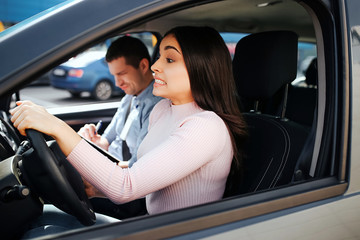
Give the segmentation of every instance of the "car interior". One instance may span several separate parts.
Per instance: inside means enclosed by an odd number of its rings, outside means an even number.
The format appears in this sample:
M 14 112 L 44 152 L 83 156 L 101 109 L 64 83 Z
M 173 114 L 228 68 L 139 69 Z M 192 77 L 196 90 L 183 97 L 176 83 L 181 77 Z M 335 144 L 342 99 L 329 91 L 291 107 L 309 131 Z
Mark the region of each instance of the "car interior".
M 253 104 L 249 111 L 243 113 L 248 124 L 249 138 L 245 150 L 245 178 L 240 186 L 243 190 L 239 193 L 244 193 L 267 189 L 291 183 L 293 172 L 297 159 L 303 147 L 309 132 L 306 127 L 286 117 L 286 107 L 297 107 L 287 105 L 288 86 L 296 76 L 297 64 L 297 36 L 294 32 L 288 31 L 270 31 L 260 33 L 252 34 L 241 39 L 236 47 L 235 54 L 233 61 L 233 69 L 239 95 L 243 98 L 252 100 Z M 259 107 L 259 101 L 267 101 L 273 97 L 279 90 L 282 94 L 282 98 L 277 107 L 270 103 L 273 112 L 269 112 L 263 113 Z M 262 146 L 261 152 L 257 147 Z M 259 67 L 263 71 L 256 71 Z
M 227 196 L 219 202 L 228 203 L 218 207 L 216 211 L 222 211 L 231 208 L 239 208 L 298 193 L 325 186 L 338 176 L 338 168 L 334 159 L 334 152 L 324 150 L 336 144 L 329 137 L 335 136 L 334 99 L 330 97 L 335 90 L 333 77 L 329 77 L 333 60 L 328 53 L 333 45 L 325 37 L 332 32 L 322 24 L 330 21 L 328 16 L 319 14 L 325 6 L 309 1 L 296 1 L 228 0 L 224 1 L 198 1 L 165 8 L 144 17 L 140 21 L 123 26 L 114 24 L 108 32 L 99 36 L 95 34 L 78 48 L 62 55 L 38 72 L 39 76 L 87 48 L 109 39 L 125 34 L 151 32 L 158 38 L 153 45 L 154 51 L 152 55 L 155 60 L 162 34 L 172 27 L 182 25 L 207 25 L 213 27 L 221 33 L 243 34 L 237 42 L 224 40 L 233 51 L 233 71 L 242 112 L 248 125 L 248 139 L 244 147 L 244 178 L 238 184 L 238 193 L 232 196 Z M 6 106 L 2 106 L 0 130 L 0 209 L 2 217 L 19 214 L 6 224 L 9 234 L 16 237 L 16 231 L 31 222 L 41 214 L 43 203 L 51 203 L 65 211 L 75 215 L 85 225 L 90 225 L 96 220 L 81 184 L 81 178 L 70 166 L 54 141 L 45 136 L 30 132 L 27 138 L 21 135 L 13 128 L 7 111 L 15 99 L 22 99 L 20 85 L 13 90 L 18 94 L 6 99 Z M 61 118 L 77 130 L 83 125 L 96 119 L 107 119 L 104 124 L 108 124 L 115 109 L 96 109 L 79 113 L 56 113 Z M 312 51 L 306 49 L 301 52 L 301 43 L 313 45 Z M 61 199 L 54 191 L 63 191 Z M 50 158 L 53 163 L 50 167 L 46 164 Z M 179 214 L 185 214 L 187 210 L 179 210 Z M 210 206 L 217 203 L 209 203 L 203 209 Z M 35 77 L 24 81 L 35 81 Z M 34 169 L 33 164 L 41 167 Z

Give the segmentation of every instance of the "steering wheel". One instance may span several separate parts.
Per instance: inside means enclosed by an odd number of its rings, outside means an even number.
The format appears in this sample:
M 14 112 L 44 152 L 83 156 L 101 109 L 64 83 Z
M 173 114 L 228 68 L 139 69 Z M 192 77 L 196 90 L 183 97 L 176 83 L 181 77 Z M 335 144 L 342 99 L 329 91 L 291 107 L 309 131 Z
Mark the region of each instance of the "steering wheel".
M 84 225 L 91 225 L 95 223 L 96 218 L 90 202 L 85 192 L 84 186 L 80 175 L 70 163 L 66 159 L 55 140 L 46 142 L 43 134 L 35 130 L 29 129 L 25 131 L 35 153 L 35 155 L 30 151 L 30 153 L 24 154 L 24 158 L 22 161 L 22 166 L 24 173 L 24 179 L 29 182 L 30 188 L 35 190 L 37 194 L 60 209 L 74 216 Z

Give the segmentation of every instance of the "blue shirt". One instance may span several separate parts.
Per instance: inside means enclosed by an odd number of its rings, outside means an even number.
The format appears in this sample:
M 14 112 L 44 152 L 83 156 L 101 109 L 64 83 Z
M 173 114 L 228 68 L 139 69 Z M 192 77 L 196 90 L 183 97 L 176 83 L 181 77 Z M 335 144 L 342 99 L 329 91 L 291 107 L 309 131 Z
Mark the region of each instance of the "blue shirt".
M 133 98 L 134 98 L 133 103 L 131 108 L 137 108 L 139 113 L 132 123 L 129 131 L 126 138 L 126 142 L 129 148 L 130 152 L 132 156 L 128 163 L 130 168 L 137 160 L 137 151 L 140 144 L 147 133 L 148 130 L 149 118 L 150 113 L 157 102 L 163 98 L 152 95 L 153 87 L 153 81 L 148 87 L 139 94 L 135 99 L 133 95 L 125 95 L 120 102 L 120 105 L 112 120 L 108 126 L 105 130 L 102 136 L 106 138 L 110 144 L 108 150 L 112 154 L 121 160 L 123 159 L 122 154 L 122 140 L 120 137 L 125 121 L 126 114 Z

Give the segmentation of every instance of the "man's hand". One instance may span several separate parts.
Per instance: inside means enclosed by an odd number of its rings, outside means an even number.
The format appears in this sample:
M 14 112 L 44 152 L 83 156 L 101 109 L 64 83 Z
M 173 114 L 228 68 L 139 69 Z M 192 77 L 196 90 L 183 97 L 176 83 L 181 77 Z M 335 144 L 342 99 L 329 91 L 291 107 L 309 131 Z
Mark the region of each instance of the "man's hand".
M 92 142 L 98 146 L 104 149 L 104 150 L 108 150 L 109 144 L 108 140 L 104 137 L 103 137 L 96 132 L 96 126 L 93 124 L 85 124 L 78 132 L 79 135 L 88 140 Z
M 96 131 L 96 126 L 93 124 L 85 124 L 78 132 L 79 135 L 92 142 L 96 144 L 100 141 L 101 137 Z

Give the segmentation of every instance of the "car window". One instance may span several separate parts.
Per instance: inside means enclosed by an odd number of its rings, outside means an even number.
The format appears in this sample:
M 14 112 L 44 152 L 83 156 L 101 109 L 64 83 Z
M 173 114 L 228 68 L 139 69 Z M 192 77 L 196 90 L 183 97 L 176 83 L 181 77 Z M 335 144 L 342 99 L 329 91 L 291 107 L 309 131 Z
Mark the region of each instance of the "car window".
M 316 44 L 314 43 L 303 42 L 299 41 L 298 46 L 298 58 L 297 75 L 296 80 L 294 80 L 292 84 L 294 85 L 303 86 L 306 79 L 306 72 L 308 69 L 312 61 L 317 58 L 317 53 Z
M 93 103 L 115 102 L 120 101 L 124 94 L 122 90 L 115 85 L 115 81 L 108 69 L 107 63 L 104 59 L 107 49 L 114 40 L 123 35 L 123 34 L 110 38 L 83 51 L 73 56 L 65 62 L 47 72 L 21 90 L 20 95 L 20 100 L 30 100 L 47 108 L 66 106 L 75 106 Z M 138 32 L 136 33 L 127 33 L 126 35 L 141 39 L 148 50 L 151 57 L 154 53 L 155 47 L 158 41 L 156 36 L 149 32 Z
M 225 32 L 221 32 L 223 33 L 220 33 L 229 50 L 230 54 L 232 58 L 234 57 L 235 49 L 236 45 L 240 39 L 248 35 L 249 34 L 243 33 Z
M 297 70 L 297 74 L 296 79 L 291 83 L 294 85 L 300 86 L 304 86 L 305 85 L 306 71 L 308 68 L 312 60 L 316 58 L 317 53 L 316 52 L 316 44 L 307 42 L 299 41 L 298 44 L 298 53 Z M 236 45 L 240 39 L 250 34 L 244 33 L 226 32 L 222 32 L 220 33 L 224 40 L 229 50 L 232 59 L 234 56 Z

